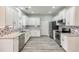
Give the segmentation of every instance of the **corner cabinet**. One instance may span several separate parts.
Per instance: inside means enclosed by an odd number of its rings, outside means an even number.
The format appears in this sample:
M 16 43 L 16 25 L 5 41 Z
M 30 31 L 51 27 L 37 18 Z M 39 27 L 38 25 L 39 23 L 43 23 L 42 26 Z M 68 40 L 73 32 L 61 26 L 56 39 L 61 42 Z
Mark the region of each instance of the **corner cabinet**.
M 66 13 L 66 26 L 79 26 L 79 7 L 69 7 L 71 8 L 67 8 Z

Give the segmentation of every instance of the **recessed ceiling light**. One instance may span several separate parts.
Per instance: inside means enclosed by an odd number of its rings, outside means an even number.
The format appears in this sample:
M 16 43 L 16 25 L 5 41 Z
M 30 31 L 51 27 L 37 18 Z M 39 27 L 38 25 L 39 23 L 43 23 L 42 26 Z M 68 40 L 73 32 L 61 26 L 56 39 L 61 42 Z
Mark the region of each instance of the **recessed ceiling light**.
M 27 7 L 30 8 L 31 8 L 31 6 Z
M 48 13 L 52 13 L 50 10 Z
M 35 13 L 33 10 L 31 13 Z
M 55 8 L 55 6 L 51 7 L 54 8 Z

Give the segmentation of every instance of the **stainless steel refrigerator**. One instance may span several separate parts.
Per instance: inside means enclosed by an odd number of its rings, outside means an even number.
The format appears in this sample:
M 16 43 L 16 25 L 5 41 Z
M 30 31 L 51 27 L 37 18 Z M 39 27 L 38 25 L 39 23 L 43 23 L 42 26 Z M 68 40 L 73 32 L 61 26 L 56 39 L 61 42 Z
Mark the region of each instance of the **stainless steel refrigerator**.
M 59 28 L 60 27 L 56 25 L 56 21 L 52 21 L 54 22 L 49 22 L 49 37 L 53 39 L 53 30 L 58 30 Z

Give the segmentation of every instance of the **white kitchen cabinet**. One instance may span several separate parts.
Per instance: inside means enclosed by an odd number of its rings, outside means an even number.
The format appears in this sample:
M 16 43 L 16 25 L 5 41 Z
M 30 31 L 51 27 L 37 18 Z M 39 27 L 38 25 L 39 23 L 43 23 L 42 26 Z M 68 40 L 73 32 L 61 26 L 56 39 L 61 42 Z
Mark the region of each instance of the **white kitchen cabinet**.
M 40 18 L 38 17 L 30 17 L 28 23 L 29 21 L 28 25 L 32 25 L 36 26 L 40 25 Z
M 66 9 L 62 9 L 64 10 L 60 11 L 59 15 L 58 13 L 58 18 L 59 20 L 67 18 L 65 17 L 66 15 Z
M 14 8 L 10 7 L 6 7 L 6 23 L 5 21 L 6 25 L 8 25 L 13 26 L 17 28 L 18 27 L 19 17 L 19 13 L 18 15 L 19 12 Z
M 69 8 L 66 12 L 66 26 L 69 26 L 70 24 L 70 15 Z
M 14 40 L 13 38 L 13 50 L 14 52 L 18 52 L 19 50 L 19 38 L 17 36 Z
M 66 36 L 62 34 L 61 37 L 61 46 L 67 51 L 68 49 L 67 42 L 68 44 L 67 40 L 67 36 Z
M 70 52 L 79 52 L 79 37 L 68 37 L 67 41 L 68 39 L 67 43 L 68 41 L 67 45 L 68 43 L 67 47 L 68 45 L 67 49 L 68 47 L 67 51 Z
M 40 30 L 33 29 L 32 31 L 31 29 L 31 36 L 34 37 L 40 37 Z
M 5 14 L 5 7 L 0 6 L 0 27 L 6 26 L 5 25 L 5 17 L 6 19 Z
M 64 51 L 71 52 L 79 52 L 79 37 L 73 36 L 63 35 L 62 33 L 61 38 L 61 46 L 66 50 Z
M 67 9 L 66 12 L 66 26 L 79 26 L 79 7 L 71 7 Z
M 0 52 L 13 52 L 13 40 L 11 39 L 0 39 Z
M 15 14 L 14 13 L 13 9 L 9 7 L 6 7 L 6 25 L 10 25 L 13 26 L 13 22 Z
M 21 14 L 22 20 L 22 25 L 24 26 L 28 25 L 29 20 L 28 16 L 23 14 L 22 16 Z
M 7 38 L 3 39 L 0 39 L 0 52 L 18 52 L 19 51 L 18 46 L 18 38 L 17 37 L 13 39 L 5 39 Z

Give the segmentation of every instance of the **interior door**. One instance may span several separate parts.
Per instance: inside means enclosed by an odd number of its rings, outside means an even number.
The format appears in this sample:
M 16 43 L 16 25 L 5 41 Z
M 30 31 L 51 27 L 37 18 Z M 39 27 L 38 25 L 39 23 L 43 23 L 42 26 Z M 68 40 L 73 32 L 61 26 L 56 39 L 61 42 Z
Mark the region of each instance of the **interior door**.
M 45 20 L 42 20 L 41 23 L 41 33 L 39 34 L 44 35 L 50 36 L 49 35 L 49 21 Z

